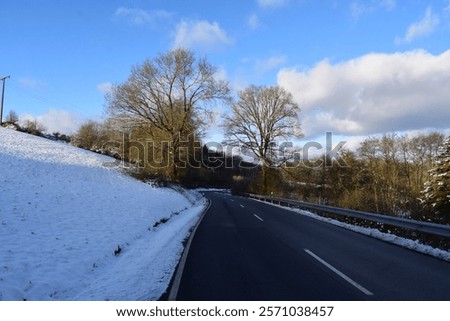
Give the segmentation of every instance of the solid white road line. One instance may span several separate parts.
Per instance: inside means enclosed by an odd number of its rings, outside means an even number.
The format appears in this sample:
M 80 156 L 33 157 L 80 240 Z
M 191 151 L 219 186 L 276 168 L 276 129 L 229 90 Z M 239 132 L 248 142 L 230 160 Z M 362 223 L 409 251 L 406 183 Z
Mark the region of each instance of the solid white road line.
M 254 214 L 255 217 L 261 221 L 265 221 L 263 219 L 256 214 Z
M 308 249 L 304 249 L 304 251 L 321 263 L 338 275 L 352 285 L 365 294 L 369 296 L 373 295 L 374 294 L 353 280 L 325 261 L 309 250 Z

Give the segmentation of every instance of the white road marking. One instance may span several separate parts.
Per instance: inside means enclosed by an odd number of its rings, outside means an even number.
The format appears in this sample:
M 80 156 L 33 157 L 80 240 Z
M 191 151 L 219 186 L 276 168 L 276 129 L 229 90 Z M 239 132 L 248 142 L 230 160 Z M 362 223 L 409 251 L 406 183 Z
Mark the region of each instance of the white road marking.
M 331 270 L 346 281 L 352 285 L 365 294 L 369 296 L 373 295 L 374 294 L 353 280 L 325 261 L 309 250 L 308 249 L 304 249 L 304 251 L 321 263 Z
M 244 208 L 246 207 L 241 204 L 239 205 L 243 208 Z
M 261 221 L 265 221 L 263 219 L 256 214 L 254 214 L 255 217 Z

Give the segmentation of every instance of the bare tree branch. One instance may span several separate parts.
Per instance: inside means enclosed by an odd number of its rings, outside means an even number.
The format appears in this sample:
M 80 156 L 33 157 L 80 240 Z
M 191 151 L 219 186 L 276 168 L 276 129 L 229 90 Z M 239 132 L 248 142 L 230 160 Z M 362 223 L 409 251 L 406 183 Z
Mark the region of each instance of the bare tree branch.
M 238 93 L 238 101 L 232 105 L 232 113 L 226 117 L 223 126 L 230 143 L 243 146 L 255 154 L 264 164 L 271 165 L 275 165 L 276 161 L 272 149 L 277 140 L 281 138 L 287 139 L 289 137 L 300 137 L 298 118 L 299 106 L 293 102 L 292 95 L 280 87 L 276 86 L 270 87 L 265 87 L 251 86 Z
M 177 49 L 161 55 L 152 60 L 147 60 L 141 65 L 133 67 L 130 76 L 126 82 L 115 87 L 112 93 L 108 98 L 107 112 L 115 119 L 133 119 L 139 124 L 143 123 L 161 130 L 167 136 L 172 137 L 172 148 L 176 149 L 180 139 L 192 134 L 198 134 L 204 127 L 206 123 L 206 118 L 209 114 L 209 106 L 216 101 L 229 101 L 230 90 L 227 82 L 215 79 L 217 69 L 211 65 L 203 58 L 198 58 L 190 51 L 182 49 Z

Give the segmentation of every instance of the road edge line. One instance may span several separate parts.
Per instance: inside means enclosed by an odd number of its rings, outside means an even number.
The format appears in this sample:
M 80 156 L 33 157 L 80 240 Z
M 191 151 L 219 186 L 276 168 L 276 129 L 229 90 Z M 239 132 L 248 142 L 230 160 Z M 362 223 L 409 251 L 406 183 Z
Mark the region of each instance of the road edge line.
M 181 281 L 182 276 L 190 247 L 195 234 L 204 217 L 210 208 L 212 203 L 208 198 L 208 206 L 206 206 L 197 223 L 190 234 L 182 255 L 179 262 L 174 276 L 172 285 L 170 289 L 167 301 L 176 301 L 176 299 Z

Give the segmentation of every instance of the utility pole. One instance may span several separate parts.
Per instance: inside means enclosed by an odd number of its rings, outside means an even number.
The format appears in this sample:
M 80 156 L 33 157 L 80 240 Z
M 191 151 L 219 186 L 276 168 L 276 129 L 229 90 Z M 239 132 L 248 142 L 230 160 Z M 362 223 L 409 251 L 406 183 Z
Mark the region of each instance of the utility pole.
M 0 78 L 1 81 L 3 81 L 2 88 L 1 104 L 0 109 L 0 127 L 3 123 L 3 107 L 4 101 L 5 83 L 6 79 L 10 78 L 10 76 L 9 75 L 2 78 Z

